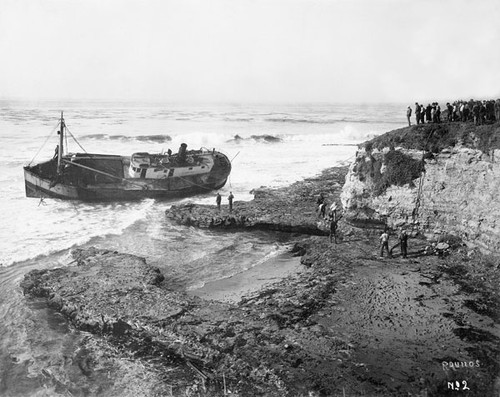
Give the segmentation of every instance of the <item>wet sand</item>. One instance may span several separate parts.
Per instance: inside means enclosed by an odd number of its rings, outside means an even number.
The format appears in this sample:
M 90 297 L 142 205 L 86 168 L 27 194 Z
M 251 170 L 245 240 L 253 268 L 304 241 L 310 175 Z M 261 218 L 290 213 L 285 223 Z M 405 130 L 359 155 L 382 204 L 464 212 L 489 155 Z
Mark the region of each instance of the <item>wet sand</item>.
M 261 290 L 266 286 L 281 280 L 291 275 L 296 274 L 304 270 L 304 266 L 300 264 L 300 257 L 293 257 L 290 253 L 285 253 L 258 264 L 247 270 L 228 278 L 218 280 L 206 283 L 203 287 L 189 291 L 189 295 L 197 296 L 207 300 L 212 300 L 230 303 L 238 303 L 242 297 L 251 295 Z
M 427 243 L 420 239 L 411 239 L 408 259 L 403 259 L 396 248 L 393 258 L 379 258 L 377 240 L 349 238 L 334 246 L 324 245 L 324 251 L 335 261 L 343 264 L 350 274 L 338 283 L 329 304 L 312 317 L 324 332 L 347 340 L 351 349 L 345 352 L 345 358 L 351 362 L 350 374 L 357 378 L 357 385 L 345 383 L 350 392 L 364 388 L 376 395 L 377 389 L 372 386 L 377 385 L 388 395 L 413 387 L 426 395 L 450 395 L 451 390 L 448 383 L 460 379 L 461 387 L 470 387 L 470 395 L 486 395 L 495 388 L 494 383 L 500 386 L 498 355 L 498 342 L 500 338 L 500 326 L 494 316 L 470 307 L 470 302 L 482 301 L 482 294 L 487 292 L 481 288 L 474 288 L 473 261 L 468 262 L 470 273 L 467 278 L 459 277 L 465 284 L 461 286 L 452 277 L 453 271 L 447 270 L 461 262 L 458 252 L 446 259 L 421 254 Z M 451 368 L 449 364 L 461 366 L 457 369 Z M 339 369 L 332 367 L 332 372 Z

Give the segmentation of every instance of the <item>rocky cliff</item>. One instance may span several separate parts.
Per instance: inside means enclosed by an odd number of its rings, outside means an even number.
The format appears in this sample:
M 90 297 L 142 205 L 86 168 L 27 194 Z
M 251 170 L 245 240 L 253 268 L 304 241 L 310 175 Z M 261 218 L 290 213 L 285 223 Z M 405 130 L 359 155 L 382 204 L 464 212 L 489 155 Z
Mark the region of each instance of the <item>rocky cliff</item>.
M 391 227 L 406 225 L 435 239 L 447 239 L 451 235 L 458 236 L 468 245 L 490 253 L 500 253 L 500 122 L 491 125 L 474 126 L 469 123 L 427 124 L 395 130 L 363 144 L 349 170 L 341 196 L 342 203 L 349 219 L 355 222 L 381 220 Z

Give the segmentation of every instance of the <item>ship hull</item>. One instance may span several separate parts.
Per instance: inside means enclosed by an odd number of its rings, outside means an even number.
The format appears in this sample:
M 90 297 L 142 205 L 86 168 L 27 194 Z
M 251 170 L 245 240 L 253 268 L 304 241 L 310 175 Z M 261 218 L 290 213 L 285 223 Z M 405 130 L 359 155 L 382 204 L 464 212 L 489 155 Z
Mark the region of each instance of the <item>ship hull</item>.
M 95 201 L 134 201 L 149 198 L 164 200 L 201 194 L 222 188 L 228 179 L 231 167 L 229 162 L 215 166 L 207 173 L 196 175 L 185 175 L 181 177 L 173 177 L 161 179 L 152 179 L 124 178 L 122 173 L 114 178 L 101 178 L 101 184 L 98 177 L 89 182 L 76 173 L 69 176 L 58 177 L 53 171 L 57 165 L 54 159 L 38 165 L 24 167 L 25 188 L 27 197 L 44 198 L 54 198 L 66 200 Z

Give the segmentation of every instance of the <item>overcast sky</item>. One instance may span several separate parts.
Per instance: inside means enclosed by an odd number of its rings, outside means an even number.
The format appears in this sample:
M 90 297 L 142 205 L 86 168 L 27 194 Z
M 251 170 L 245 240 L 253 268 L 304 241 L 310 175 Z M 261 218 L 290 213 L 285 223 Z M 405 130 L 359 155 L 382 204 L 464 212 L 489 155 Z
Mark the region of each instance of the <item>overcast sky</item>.
M 490 0 L 238 0 L 0 0 L 0 98 L 108 99 L 165 101 L 264 102 L 371 102 L 500 97 L 500 0 Z

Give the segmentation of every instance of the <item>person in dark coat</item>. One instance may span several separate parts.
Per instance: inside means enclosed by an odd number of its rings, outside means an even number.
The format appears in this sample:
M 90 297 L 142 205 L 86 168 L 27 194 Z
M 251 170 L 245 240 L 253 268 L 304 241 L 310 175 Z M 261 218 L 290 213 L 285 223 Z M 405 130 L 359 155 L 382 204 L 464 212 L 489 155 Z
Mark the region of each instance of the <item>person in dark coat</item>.
M 495 117 L 496 121 L 500 121 L 500 99 L 496 99 L 494 106 L 495 112 Z
M 406 116 L 407 114 L 408 125 L 411 126 L 411 120 L 412 110 L 410 106 L 408 106 L 407 109 Z M 418 123 L 418 115 L 417 117 L 417 125 Z
M 331 244 L 333 240 L 337 245 L 337 233 L 338 223 L 342 217 L 342 215 L 338 216 L 336 210 L 330 212 L 329 217 L 330 226 L 329 239 Z
M 447 118 L 448 122 L 454 121 L 453 120 L 453 107 L 449 102 L 446 104 L 447 112 Z
M 221 199 L 222 201 L 220 193 L 218 192 L 216 197 L 216 201 L 217 207 L 220 212 L 221 209 Z
M 229 211 L 232 212 L 233 206 L 233 202 L 234 196 L 231 191 L 228 197 L 229 205 Z
M 432 121 L 432 107 L 429 103 L 426 108 L 425 114 L 426 116 L 426 122 L 429 123 Z
M 495 121 L 495 116 L 494 101 L 492 100 L 488 100 L 486 103 L 486 117 L 487 121 L 491 122 Z
M 472 111 L 474 119 L 474 123 L 475 125 L 479 125 L 479 106 L 477 102 L 475 102 L 472 108 Z
M 437 123 L 441 123 L 441 109 L 438 103 L 436 101 L 435 107 L 436 105 L 436 111 L 435 115 L 436 117 L 436 121 Z
M 398 237 L 400 243 L 401 253 L 403 258 L 407 258 L 408 239 L 408 235 L 405 229 L 402 228 Z
M 420 106 L 417 101 L 415 104 L 415 113 L 416 123 L 417 125 L 420 124 L 421 118 L 421 110 Z M 411 113 L 410 111 L 410 115 L 411 117 Z M 409 124 L 411 125 L 410 122 Z

